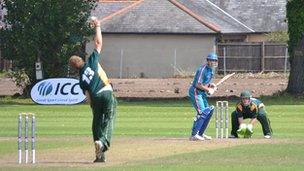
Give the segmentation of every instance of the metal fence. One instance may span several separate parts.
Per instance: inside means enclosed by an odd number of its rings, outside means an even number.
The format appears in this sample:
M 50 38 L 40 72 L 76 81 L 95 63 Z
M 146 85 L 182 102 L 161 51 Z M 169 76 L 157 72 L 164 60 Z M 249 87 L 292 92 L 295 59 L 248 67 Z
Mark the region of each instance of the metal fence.
M 265 71 L 282 72 L 287 72 L 290 68 L 287 44 L 277 43 L 267 43 L 261 42 L 263 43 L 219 43 L 217 47 L 217 51 L 219 55 L 219 62 L 218 71 L 223 73 L 230 72 L 261 72 Z
M 114 52 L 112 51 L 105 54 L 102 63 L 109 74 L 110 77 L 121 78 L 146 77 L 147 78 L 168 77 L 177 76 L 189 76 L 194 73 L 196 67 L 201 63 L 205 61 L 206 50 L 194 48 L 192 49 L 175 48 L 173 49 L 150 49 L 149 52 L 137 50 L 122 49 L 118 49 Z M 225 74 L 228 72 L 260 72 L 264 71 L 269 72 L 269 71 L 278 72 L 288 72 L 290 68 L 287 44 L 269 43 L 219 43 L 216 48 L 219 58 L 218 73 Z M 0 71 L 6 71 L 12 68 L 12 61 L 3 59 L 0 53 Z M 67 69 L 69 74 L 69 69 Z
M 8 70 L 12 69 L 12 60 L 7 60 L 3 58 L 2 59 L 1 52 L 0 50 L 0 71 L 10 71 Z

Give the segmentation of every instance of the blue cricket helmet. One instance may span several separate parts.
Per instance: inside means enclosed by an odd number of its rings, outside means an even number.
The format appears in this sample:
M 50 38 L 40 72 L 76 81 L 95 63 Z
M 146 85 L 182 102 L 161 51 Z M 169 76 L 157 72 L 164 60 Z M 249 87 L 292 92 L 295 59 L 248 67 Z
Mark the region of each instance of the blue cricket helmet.
M 218 57 L 216 53 L 212 52 L 208 54 L 207 59 L 208 60 L 218 60 Z

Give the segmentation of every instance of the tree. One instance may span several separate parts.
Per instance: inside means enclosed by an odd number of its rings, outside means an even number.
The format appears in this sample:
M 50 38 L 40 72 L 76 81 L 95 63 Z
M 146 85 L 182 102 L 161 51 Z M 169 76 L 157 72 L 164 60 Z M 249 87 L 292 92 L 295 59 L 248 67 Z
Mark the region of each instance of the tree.
M 282 42 L 287 43 L 288 41 L 288 37 L 289 39 L 287 31 L 278 31 L 276 32 L 272 32 L 264 34 L 266 35 L 266 38 L 269 43 L 270 42 Z
M 304 0 L 289 0 L 287 3 L 287 14 L 288 26 L 289 40 L 288 45 L 289 43 L 289 49 L 291 69 L 289 79 L 287 90 L 287 92 L 291 93 L 292 94 L 303 94 L 304 92 L 304 37 Z
M 92 31 L 87 23 L 88 18 L 96 3 L 95 0 L 10 0 L 0 0 L 0 6 L 8 11 L 4 18 L 5 27 L 0 30 L 0 47 L 4 58 L 13 60 L 13 67 L 17 70 L 24 70 L 29 77 L 31 82 L 35 83 L 35 63 L 38 59 L 43 63 L 44 78 L 66 76 L 66 68 L 68 59 L 73 53 L 83 57 L 85 56 L 83 48 L 87 37 L 92 33 Z

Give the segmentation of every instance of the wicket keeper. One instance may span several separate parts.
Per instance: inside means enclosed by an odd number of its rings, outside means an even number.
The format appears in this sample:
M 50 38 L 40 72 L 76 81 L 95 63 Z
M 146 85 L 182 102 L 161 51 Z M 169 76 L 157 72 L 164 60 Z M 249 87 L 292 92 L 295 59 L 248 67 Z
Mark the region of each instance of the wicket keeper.
M 252 136 L 253 132 L 253 127 L 256 123 L 258 120 L 261 124 L 264 136 L 264 138 L 269 139 L 271 138 L 272 134 L 272 130 L 270 124 L 270 120 L 268 119 L 264 104 L 258 99 L 252 97 L 251 93 L 248 91 L 243 91 L 240 95 L 240 102 L 238 102 L 236 106 L 236 110 L 231 114 L 231 119 L 232 127 L 231 134 L 230 138 L 237 138 L 240 136 L 244 136 L 244 138 L 249 138 Z M 251 119 L 248 125 L 244 123 L 244 119 L 248 119 L 247 118 Z
M 102 48 L 102 37 L 100 25 L 100 21 L 95 18 L 93 21 L 93 25 L 95 28 L 96 33 L 94 41 L 95 41 L 95 49 L 86 62 L 82 58 L 78 56 L 74 56 L 70 57 L 69 62 L 71 66 L 79 70 L 80 80 L 80 87 L 85 93 L 90 104 L 92 111 L 93 115 L 92 128 L 93 138 L 95 146 L 95 152 L 96 158 L 93 162 L 105 162 L 105 157 L 104 153 L 109 149 L 111 142 L 112 133 L 115 116 L 116 108 L 116 100 L 113 94 L 113 90 L 108 78 L 105 72 L 102 68 L 99 63 L 100 55 Z
M 199 67 L 196 71 L 196 73 L 193 81 L 189 89 L 189 94 L 191 102 L 196 111 L 196 116 L 194 119 L 190 140 L 192 141 L 196 141 L 211 140 L 212 138 L 204 133 L 207 127 L 214 110 L 214 106 L 209 106 L 207 99 L 207 95 L 212 95 L 217 89 L 215 85 L 216 84 L 210 83 L 212 78 L 213 78 L 215 68 L 217 67 L 218 62 L 218 58 L 216 54 L 214 53 L 209 53 L 207 57 L 207 64 L 204 64 Z

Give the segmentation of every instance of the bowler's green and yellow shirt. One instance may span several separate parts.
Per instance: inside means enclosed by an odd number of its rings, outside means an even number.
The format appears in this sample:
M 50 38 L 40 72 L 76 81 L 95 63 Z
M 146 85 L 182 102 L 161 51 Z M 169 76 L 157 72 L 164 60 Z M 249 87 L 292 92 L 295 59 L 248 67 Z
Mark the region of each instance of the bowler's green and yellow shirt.
M 99 60 L 101 58 L 100 56 L 100 52 L 99 54 L 95 48 L 93 52 L 80 70 L 79 75 L 80 73 L 80 85 L 81 89 L 85 92 L 87 90 L 88 90 L 91 96 L 96 96 L 97 93 L 105 86 L 109 85 L 110 83 L 108 78 L 105 72 L 101 66 L 100 67 Z

